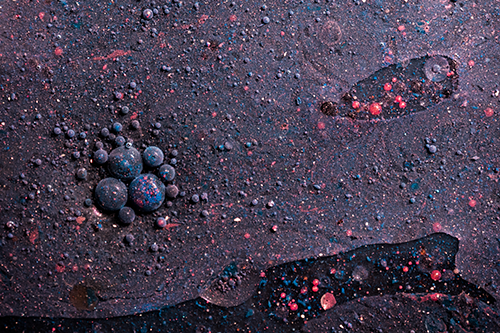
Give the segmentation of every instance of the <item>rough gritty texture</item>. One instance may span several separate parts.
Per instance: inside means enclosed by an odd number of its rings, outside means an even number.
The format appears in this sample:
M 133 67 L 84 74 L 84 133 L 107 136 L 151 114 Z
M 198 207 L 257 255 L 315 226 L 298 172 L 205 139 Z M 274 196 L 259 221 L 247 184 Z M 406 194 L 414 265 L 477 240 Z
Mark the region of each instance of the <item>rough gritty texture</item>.
M 192 0 L 179 5 L 166 2 L 170 13 L 160 12 L 147 22 L 140 15 L 149 2 L 55 1 L 31 2 L 24 0 L 3 2 L 0 6 L 1 35 L 0 40 L 0 137 L 2 141 L 0 203 L 2 222 L 14 221 L 17 227 L 2 231 L 0 253 L 0 315 L 82 317 L 95 318 L 137 313 L 195 298 L 206 283 L 235 259 L 252 257 L 259 269 L 288 261 L 349 250 L 365 244 L 403 242 L 440 230 L 461 240 L 456 264 L 466 280 L 483 287 L 499 300 L 500 292 L 498 223 L 499 195 L 498 119 L 500 112 L 498 95 L 500 9 L 498 1 L 368 1 L 268 2 L 266 10 L 254 2 L 199 2 L 197 11 Z M 111 151 L 111 141 L 100 138 L 101 129 L 118 121 L 124 125 L 120 134 L 133 141 L 142 153 L 146 144 L 160 147 L 167 155 L 177 150 L 175 183 L 185 194 L 155 213 L 138 216 L 131 226 L 118 226 L 117 217 L 82 205 L 99 181 L 108 176 L 106 168 L 90 164 L 95 142 L 103 140 L 106 151 Z M 323 101 L 336 100 L 353 85 L 388 65 L 428 55 L 444 55 L 458 63 L 459 94 L 416 114 L 371 123 L 326 116 L 318 110 Z M 94 311 L 81 311 L 70 304 L 69 291 L 80 282 L 95 289 L 100 300 Z M 315 40 L 313 27 L 334 20 L 342 32 Z M 56 122 L 76 131 L 73 139 L 52 135 Z M 169 227 L 160 231 L 153 227 L 156 216 L 169 216 Z M 87 181 L 77 181 L 74 174 L 81 166 L 88 169 Z M 193 205 L 190 197 L 206 192 L 209 198 Z M 425 137 L 438 148 L 434 155 L 427 151 Z M 122 240 L 129 233 L 136 239 L 129 245 Z M 134 120 L 140 121 L 140 129 L 131 129 Z M 71 156 L 76 149 L 82 154 L 78 160 Z M 120 112 L 120 106 L 129 106 L 130 113 Z M 493 108 L 493 115 L 487 118 L 485 108 Z M 156 242 L 159 252 L 149 250 Z M 85 130 L 87 139 L 77 138 Z M 199 216 L 206 209 L 208 217 Z

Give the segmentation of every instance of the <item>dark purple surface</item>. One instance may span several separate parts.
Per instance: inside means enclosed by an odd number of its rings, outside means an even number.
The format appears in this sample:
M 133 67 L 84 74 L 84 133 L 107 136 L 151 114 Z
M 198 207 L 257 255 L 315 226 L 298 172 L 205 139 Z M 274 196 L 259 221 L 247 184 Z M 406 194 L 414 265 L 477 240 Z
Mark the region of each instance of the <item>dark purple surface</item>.
M 0 316 L 49 316 L 75 318 L 101 318 L 134 314 L 197 298 L 206 284 L 236 259 L 252 259 L 257 270 L 300 259 L 332 255 L 369 244 L 406 242 L 440 230 L 460 240 L 456 261 L 460 276 L 499 299 L 500 291 L 498 221 L 500 203 L 498 138 L 500 47 L 498 38 L 500 9 L 497 1 L 369 1 L 265 2 L 209 2 L 157 3 L 143 2 L 60 1 L 24 2 L 5 1 L 0 7 L 0 138 L 2 143 L 0 197 L 0 210 L 5 228 L 0 235 Z M 119 225 L 117 216 L 86 205 L 99 181 L 109 176 L 108 168 L 91 162 L 97 142 L 101 142 L 108 153 L 115 147 L 114 122 L 124 125 L 119 133 L 141 151 L 151 145 L 160 147 L 177 174 L 174 183 L 180 193 L 152 214 L 139 214 L 130 226 Z M 455 61 L 458 86 L 450 97 L 433 101 L 421 111 L 402 116 L 365 121 L 321 113 L 324 102 L 341 103 L 343 95 L 381 69 L 428 56 L 443 56 Z M 80 310 L 69 302 L 71 288 L 79 284 L 93 289 L 101 300 L 92 311 Z M 383 90 L 383 82 L 367 86 L 367 97 Z M 165 229 L 154 228 L 157 217 L 168 217 Z M 87 168 L 87 180 L 75 179 L 79 168 Z M 143 14 L 147 8 L 159 10 L 152 18 Z

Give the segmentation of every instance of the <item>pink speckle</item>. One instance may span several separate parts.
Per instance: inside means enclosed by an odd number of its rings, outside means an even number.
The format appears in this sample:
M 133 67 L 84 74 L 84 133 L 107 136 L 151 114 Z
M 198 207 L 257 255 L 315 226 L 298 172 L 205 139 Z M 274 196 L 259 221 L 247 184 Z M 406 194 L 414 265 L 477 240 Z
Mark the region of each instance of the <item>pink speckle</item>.
M 432 227 L 434 232 L 440 232 L 442 230 L 442 226 L 439 222 L 435 222 L 437 223 L 434 223 Z
M 469 203 L 468 203 L 471 208 L 474 208 L 476 206 L 477 202 L 476 200 L 472 199 L 470 199 Z
M 468 64 L 469 67 L 473 67 L 475 64 L 476 63 L 472 60 L 470 60 L 469 59 Z
M 494 110 L 491 108 L 489 107 L 484 110 L 485 114 L 486 117 L 490 117 L 494 115 Z
M 347 229 L 346 234 L 348 237 L 352 236 L 352 230 L 348 230 Z
M 431 278 L 435 281 L 437 281 L 441 279 L 441 272 L 437 270 L 433 270 L 431 274 Z

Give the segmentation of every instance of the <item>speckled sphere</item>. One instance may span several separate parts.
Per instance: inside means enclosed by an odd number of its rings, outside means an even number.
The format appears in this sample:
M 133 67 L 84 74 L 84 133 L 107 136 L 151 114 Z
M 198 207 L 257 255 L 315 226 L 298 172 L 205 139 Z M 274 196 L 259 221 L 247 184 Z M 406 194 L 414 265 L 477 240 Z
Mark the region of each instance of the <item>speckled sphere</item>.
M 159 178 L 165 182 L 170 182 L 175 178 L 176 172 L 175 174 L 175 169 L 170 165 L 164 164 L 166 165 L 162 165 L 159 170 Z
M 126 204 L 128 195 L 127 188 L 125 184 L 119 180 L 114 178 L 105 178 L 98 183 L 95 189 L 95 196 L 97 205 L 103 209 L 107 211 L 118 211 Z
M 165 199 L 165 186 L 155 175 L 149 174 L 142 174 L 134 179 L 129 186 L 129 198 L 136 209 L 142 212 L 151 212 L 159 208 Z
M 115 177 L 122 180 L 128 181 L 133 179 L 138 176 L 141 172 L 143 168 L 142 160 L 140 152 L 134 148 L 129 148 L 122 146 L 111 151 L 110 155 L 109 153 L 108 164 L 109 172 Z
M 102 149 L 98 149 L 98 150 L 94 152 L 93 156 L 95 163 L 99 164 L 103 164 L 107 162 L 108 160 L 108 155 L 106 151 Z
M 149 167 L 156 167 L 160 166 L 163 162 L 164 158 L 164 155 L 160 148 L 153 146 L 151 146 L 146 148 L 143 154 L 143 156 L 144 164 Z

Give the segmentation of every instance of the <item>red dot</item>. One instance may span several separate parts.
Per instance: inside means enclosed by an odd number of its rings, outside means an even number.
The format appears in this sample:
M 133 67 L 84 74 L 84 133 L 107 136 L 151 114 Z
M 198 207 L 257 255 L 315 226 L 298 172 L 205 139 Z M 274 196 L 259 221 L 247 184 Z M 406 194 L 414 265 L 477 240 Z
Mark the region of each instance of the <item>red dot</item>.
M 352 236 L 352 231 L 351 230 L 347 230 L 346 233 L 346 234 L 348 237 Z
M 472 60 L 469 60 L 468 62 L 468 66 L 473 67 L 475 64 L 476 63 Z
M 382 108 L 380 104 L 375 102 L 370 105 L 369 110 L 370 113 L 375 116 L 380 114 Z
M 437 281 L 441 279 L 441 272 L 437 270 L 433 270 L 431 274 L 431 278 L 435 281 Z
M 248 239 L 250 238 L 250 234 L 249 233 L 245 233 L 244 236 L 247 240 Z
M 296 311 L 298 310 L 298 306 L 297 303 L 294 302 L 289 304 L 291 312 L 292 311 Z
M 307 293 L 307 287 L 303 287 L 303 289 L 302 287 L 300 293 L 303 294 Z
M 54 52 L 56 54 L 54 55 L 61 56 L 63 53 L 63 49 L 61 47 L 57 47 Z
M 280 296 L 281 298 L 285 298 L 286 297 L 286 293 L 282 292 Z
M 402 101 L 402 97 L 398 95 L 398 96 L 395 97 L 395 103 L 400 103 Z
M 316 286 L 314 286 L 311 288 L 313 292 L 318 292 L 319 288 Z
M 404 25 L 400 25 L 399 27 L 398 25 L 398 30 L 400 31 L 404 31 L 405 30 L 405 26 Z
M 486 117 L 490 117 L 494 115 L 494 111 L 493 109 L 488 107 L 489 108 L 487 108 L 484 110 Z
M 400 109 L 401 108 L 405 108 L 406 107 L 406 103 L 403 101 L 402 100 L 399 104 Z
M 325 124 L 322 122 L 318 122 L 318 129 L 322 130 L 325 129 Z
M 477 202 L 476 200 L 472 199 L 470 199 L 469 203 L 468 203 L 471 208 L 474 208 L 476 206 Z
M 318 279 L 314 279 L 312 282 L 314 286 L 315 286 L 319 285 L 320 281 Z
M 436 232 L 440 232 L 442 229 L 442 227 L 440 223 L 438 222 L 437 222 L 433 224 L 433 231 Z
M 354 109 L 358 109 L 360 107 L 360 103 L 358 101 L 354 101 L 352 102 L 352 106 Z
M 395 77 L 393 77 L 391 81 L 394 83 L 397 82 L 397 78 Z
M 408 272 L 409 268 L 406 266 L 403 267 L 403 272 Z
M 392 85 L 389 83 L 385 83 L 384 86 L 384 90 L 386 91 L 390 91 L 392 89 Z

